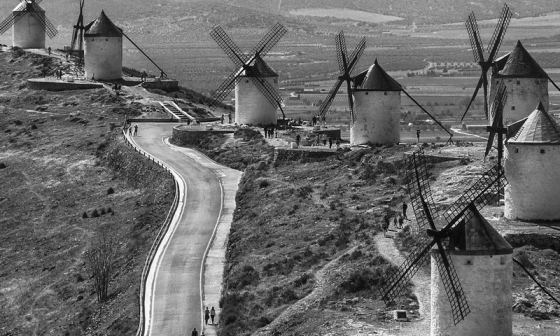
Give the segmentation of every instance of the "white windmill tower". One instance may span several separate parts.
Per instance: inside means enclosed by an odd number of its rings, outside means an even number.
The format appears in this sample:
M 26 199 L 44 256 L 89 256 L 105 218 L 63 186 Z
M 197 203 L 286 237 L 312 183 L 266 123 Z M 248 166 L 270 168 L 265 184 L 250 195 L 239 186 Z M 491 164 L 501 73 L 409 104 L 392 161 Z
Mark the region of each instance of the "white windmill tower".
M 123 40 L 123 32 L 108 18 L 106 14 L 102 11 L 98 18 L 85 27 L 84 36 L 85 45 L 84 58 L 84 65 L 86 78 L 93 78 L 96 80 L 113 80 L 122 78 Z
M 0 25 L 0 34 L 3 34 L 11 28 L 13 28 L 13 45 L 25 49 L 45 49 L 45 33 L 52 39 L 58 32 L 52 23 L 46 18 L 45 11 L 39 4 L 42 0 L 22 0 L 14 9 L 10 15 Z
M 548 109 L 549 102 L 548 83 L 548 75 L 532 57 L 523 46 L 519 40 L 516 46 L 512 52 L 507 57 L 507 61 L 502 69 L 494 74 L 491 85 L 490 94 L 490 101 L 493 101 L 496 92 L 496 88 L 500 82 L 504 83 L 507 89 L 508 95 L 506 106 L 504 106 L 504 123 L 511 124 L 526 117 L 534 111 L 535 107 L 542 103 L 545 109 Z
M 383 70 L 376 59 L 373 65 L 366 71 L 360 74 L 354 78 L 354 86 L 353 93 L 355 122 L 352 123 L 350 130 L 350 142 L 353 144 L 370 143 L 376 144 L 393 143 L 400 143 L 400 122 L 401 94 L 402 88 L 396 81 Z
M 217 43 L 233 62 L 237 68 L 222 84 L 213 95 L 213 102 L 210 107 L 215 108 L 217 104 L 227 97 L 231 91 L 235 88 L 236 107 L 235 112 L 235 120 L 236 124 L 259 125 L 269 125 L 277 123 L 276 111 L 279 107 L 285 119 L 282 107 L 282 99 L 278 93 L 278 74 L 262 59 L 287 31 L 279 22 L 271 29 L 253 49 L 250 53 L 246 54 L 242 52 L 221 27 L 214 28 L 210 34 Z
M 560 220 L 560 189 L 558 185 L 560 178 L 560 126 L 546 111 L 544 104 L 540 104 L 528 117 L 513 124 L 508 128 L 509 138 L 506 144 L 505 165 L 506 175 L 509 182 L 505 189 L 505 217 L 513 219 L 536 220 Z

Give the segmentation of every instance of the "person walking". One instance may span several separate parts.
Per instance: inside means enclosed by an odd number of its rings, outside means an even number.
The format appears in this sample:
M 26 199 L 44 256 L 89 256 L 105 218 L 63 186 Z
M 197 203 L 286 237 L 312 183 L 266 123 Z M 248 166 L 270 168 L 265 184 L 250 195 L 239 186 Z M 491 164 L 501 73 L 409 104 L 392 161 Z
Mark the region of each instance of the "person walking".
M 420 140 L 420 136 L 421 130 L 419 129 L 418 128 L 416 133 L 417 135 L 417 141 L 419 144 Z
M 191 336 L 198 336 L 198 332 L 197 332 L 196 328 L 194 328 L 191 334 Z
M 407 206 L 406 202 L 403 202 L 402 207 L 402 212 L 403 212 L 402 216 L 403 218 L 408 220 L 407 214 L 407 210 L 408 206 Z
M 337 152 L 340 148 L 340 140 L 338 139 L 337 138 L 336 142 Z
M 231 125 L 232 121 L 232 116 L 231 112 L 229 112 L 228 117 L 229 122 Z
M 212 326 L 214 323 L 214 321 L 216 313 L 214 307 L 212 306 L 210 313 L 211 321 Z
M 138 126 L 137 123 L 134 127 L 134 132 L 133 136 L 137 136 L 138 134 Z
M 333 148 L 332 147 L 333 142 L 331 137 L 329 137 L 328 140 L 329 145 L 329 149 Z
M 301 138 L 300 134 L 297 134 L 296 137 L 296 145 L 299 147 L 300 142 Z
M 268 136 L 268 129 L 265 125 L 264 127 L 264 137 L 267 138 Z
M 387 237 L 387 233 L 390 225 L 390 217 L 388 213 L 384 215 L 382 227 L 384 233 L 384 237 Z
M 204 317 L 206 326 L 208 323 L 209 318 L 210 320 L 210 312 L 208 308 L 207 306 L 204 312 Z
M 221 124 L 224 124 L 224 116 L 222 113 L 220 120 L 221 120 Z

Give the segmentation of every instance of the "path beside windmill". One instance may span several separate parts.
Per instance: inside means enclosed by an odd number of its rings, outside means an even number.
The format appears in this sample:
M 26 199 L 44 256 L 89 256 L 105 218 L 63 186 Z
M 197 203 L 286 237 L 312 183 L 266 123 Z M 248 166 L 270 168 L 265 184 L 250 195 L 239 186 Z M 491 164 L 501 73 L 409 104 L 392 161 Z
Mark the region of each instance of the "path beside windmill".
M 186 335 L 196 327 L 200 332 L 202 323 L 202 280 L 204 284 L 204 306 L 215 306 L 219 318 L 218 302 L 221 289 L 221 272 L 223 268 L 223 249 L 235 205 L 235 196 L 241 172 L 218 165 L 203 155 L 191 149 L 171 146 L 165 143 L 162 139 L 170 136 L 173 125 L 165 124 L 143 124 L 139 127 L 139 136 L 133 138 L 137 144 L 152 155 L 170 165 L 183 178 L 186 188 L 182 214 L 176 226 L 172 229 L 172 234 L 159 260 L 154 264 L 156 268 L 155 283 L 152 294 L 149 289 L 147 295 L 152 297 L 150 335 Z M 203 261 L 208 254 L 213 262 L 207 262 L 207 267 L 203 270 Z M 211 335 L 215 328 L 210 327 L 205 330 L 205 335 Z M 209 245 L 214 241 L 213 247 Z
M 421 316 L 420 322 L 414 323 L 401 324 L 401 328 L 396 335 L 403 336 L 430 335 L 430 283 L 431 282 L 430 275 L 425 273 L 423 270 L 419 270 L 419 272 L 411 279 L 414 286 L 414 293 L 418 299 L 419 307 L 419 312 Z M 374 238 L 378 251 L 382 256 L 397 266 L 399 266 L 404 262 L 404 258 L 395 245 L 393 239 L 384 237 L 383 233 L 379 233 Z

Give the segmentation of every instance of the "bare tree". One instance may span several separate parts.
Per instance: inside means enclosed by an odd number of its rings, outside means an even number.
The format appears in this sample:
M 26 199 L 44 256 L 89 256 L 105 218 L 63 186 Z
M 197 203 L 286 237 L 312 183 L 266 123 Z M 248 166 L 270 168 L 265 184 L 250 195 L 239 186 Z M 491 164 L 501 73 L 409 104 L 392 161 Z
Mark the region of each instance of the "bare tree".
M 97 294 L 98 302 L 103 302 L 107 300 L 108 296 L 108 289 L 111 275 L 113 270 L 114 262 L 117 250 L 117 245 L 115 239 L 107 234 L 103 232 L 98 235 L 97 240 L 93 247 L 86 255 L 87 265 L 94 278 L 94 288 Z

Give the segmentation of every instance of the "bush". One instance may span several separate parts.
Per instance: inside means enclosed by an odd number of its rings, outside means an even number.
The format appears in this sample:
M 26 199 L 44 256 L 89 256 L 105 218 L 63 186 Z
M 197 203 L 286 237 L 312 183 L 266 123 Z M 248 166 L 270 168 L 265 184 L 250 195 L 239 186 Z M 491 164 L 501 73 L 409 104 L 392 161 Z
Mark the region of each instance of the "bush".
M 100 215 L 105 215 L 106 213 L 105 208 L 101 208 L 100 213 Z
M 529 269 L 534 269 L 535 267 L 534 265 L 529 258 L 527 254 L 523 251 L 517 251 L 514 256 L 517 261 L 526 268 Z
M 114 190 L 112 187 L 109 187 L 107 190 L 107 194 L 109 195 L 114 194 L 115 191 Z
M 5 169 L 7 167 L 5 163 L 1 162 L 0 163 L 0 169 Z
M 82 217 L 83 218 L 88 218 L 88 216 L 87 212 L 83 212 Z
M 259 183 L 259 187 L 261 188 L 265 188 L 269 186 L 269 181 L 265 179 L 261 180 Z
M 95 218 L 100 216 L 100 215 L 97 209 L 94 209 L 91 215 L 92 218 Z

